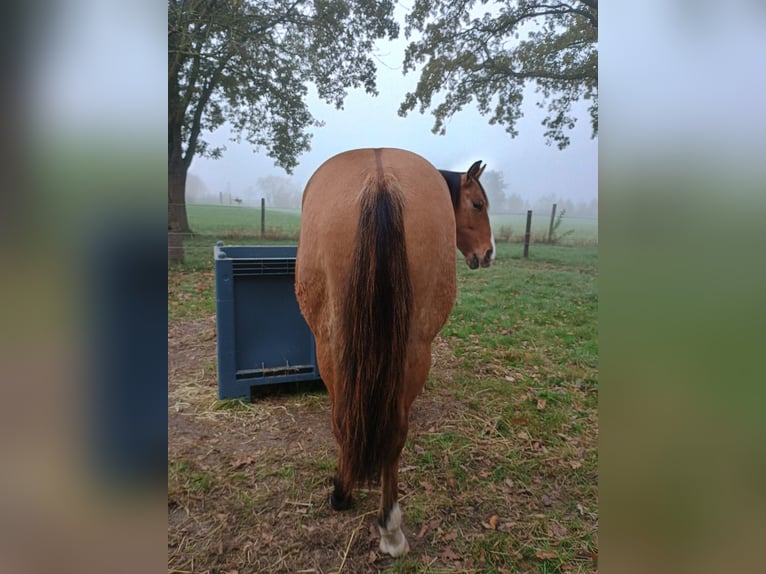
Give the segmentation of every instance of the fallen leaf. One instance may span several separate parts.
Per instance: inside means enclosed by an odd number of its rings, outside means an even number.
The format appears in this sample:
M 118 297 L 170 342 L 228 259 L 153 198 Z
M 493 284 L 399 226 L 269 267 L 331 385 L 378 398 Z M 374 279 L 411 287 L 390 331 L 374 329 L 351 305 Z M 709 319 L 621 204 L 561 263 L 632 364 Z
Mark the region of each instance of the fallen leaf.
M 538 410 L 542 410 L 545 409 L 547 402 L 547 400 L 545 399 L 538 399 L 537 402 L 537 408 Z
M 552 502 L 551 498 L 548 495 L 544 494 L 541 496 L 541 500 L 544 506 L 551 506 Z
M 556 538 L 561 539 L 565 538 L 568 534 L 568 530 L 566 527 L 555 521 L 552 521 L 550 524 L 551 531 Z
M 553 559 L 557 557 L 556 553 L 549 551 L 547 551 L 539 550 L 535 552 L 535 555 L 538 559 L 543 560 L 548 560 Z
M 271 544 L 274 540 L 274 535 L 272 534 L 264 533 L 261 542 L 264 544 Z
M 493 514 L 489 519 L 488 522 L 482 522 L 482 526 L 486 529 L 496 530 L 499 522 L 499 518 L 498 516 Z
M 444 541 L 452 541 L 456 540 L 457 536 L 457 532 L 452 531 L 444 535 L 443 538 Z
M 582 463 L 580 461 L 572 460 L 568 462 L 570 463 L 569 464 L 572 469 L 577 469 L 581 467 L 582 465 Z
M 429 483 L 425 481 L 422 481 L 418 484 L 428 492 L 434 491 L 434 487 Z
M 440 557 L 446 560 L 450 560 L 455 561 L 461 559 L 461 555 L 454 552 L 451 546 L 446 546 L 440 554 Z
M 235 470 L 247 465 L 253 464 L 256 460 L 251 456 L 245 456 L 243 457 L 239 457 L 231 464 L 231 468 Z
M 506 523 L 502 523 L 498 528 L 499 531 L 506 532 L 510 532 L 513 527 L 518 523 L 514 522 L 508 522 Z
M 576 557 L 590 559 L 594 561 L 598 561 L 598 553 L 590 552 L 586 552 L 588 553 L 578 553 Z

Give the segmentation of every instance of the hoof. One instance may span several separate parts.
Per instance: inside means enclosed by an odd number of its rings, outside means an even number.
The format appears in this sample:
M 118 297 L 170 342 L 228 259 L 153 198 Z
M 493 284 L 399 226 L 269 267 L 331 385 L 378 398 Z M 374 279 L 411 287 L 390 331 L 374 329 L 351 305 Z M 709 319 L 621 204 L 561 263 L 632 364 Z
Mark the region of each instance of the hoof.
M 393 557 L 399 557 L 405 555 L 409 550 L 409 545 L 401 529 L 401 512 L 398 503 L 394 503 L 388 517 L 387 524 L 383 525 L 379 523 L 379 529 L 381 537 L 380 542 L 380 548 L 381 552 L 391 555 Z
M 400 557 L 406 555 L 410 549 L 409 545 L 404 535 L 399 531 L 400 539 L 391 541 L 392 537 L 384 536 L 381 537 L 379 548 L 381 552 L 391 555 L 393 557 Z
M 330 505 L 333 510 L 337 511 L 341 511 L 348 510 L 352 505 L 352 501 L 351 497 L 343 498 L 339 498 L 336 496 L 336 492 L 332 492 L 329 499 Z

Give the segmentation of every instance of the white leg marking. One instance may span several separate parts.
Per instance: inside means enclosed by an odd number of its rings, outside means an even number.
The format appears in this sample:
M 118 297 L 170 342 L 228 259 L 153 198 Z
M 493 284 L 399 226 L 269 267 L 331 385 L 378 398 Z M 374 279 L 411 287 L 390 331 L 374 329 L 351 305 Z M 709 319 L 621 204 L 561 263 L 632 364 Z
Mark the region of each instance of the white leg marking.
M 389 514 L 388 521 L 386 528 L 379 526 L 381 536 L 380 545 L 381 552 L 386 553 L 394 557 L 398 557 L 407 553 L 409 546 L 405 537 L 401 529 L 401 512 L 397 501 L 395 502 Z

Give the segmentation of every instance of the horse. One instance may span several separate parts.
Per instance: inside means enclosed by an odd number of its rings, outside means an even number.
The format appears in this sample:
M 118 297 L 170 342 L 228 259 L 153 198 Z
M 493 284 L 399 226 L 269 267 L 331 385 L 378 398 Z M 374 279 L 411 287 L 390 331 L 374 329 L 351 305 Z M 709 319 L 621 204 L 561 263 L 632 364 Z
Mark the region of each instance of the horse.
M 377 148 L 346 151 L 325 161 L 310 178 L 304 190 L 295 275 L 295 290 L 300 309 L 313 333 L 319 370 L 332 402 L 332 430 L 339 448 L 330 504 L 335 511 L 350 508 L 355 484 L 381 481 L 381 493 L 378 520 L 381 552 L 397 557 L 410 550 L 401 528 L 402 516 L 398 501 L 398 464 L 408 431 L 410 407 L 423 388 L 431 365 L 431 344 L 452 311 L 456 295 L 456 245 L 470 269 L 490 266 L 495 256 L 495 246 L 488 216 L 489 202 L 479 179 L 486 166 L 477 160 L 466 172 L 440 171 L 419 155 L 402 149 Z

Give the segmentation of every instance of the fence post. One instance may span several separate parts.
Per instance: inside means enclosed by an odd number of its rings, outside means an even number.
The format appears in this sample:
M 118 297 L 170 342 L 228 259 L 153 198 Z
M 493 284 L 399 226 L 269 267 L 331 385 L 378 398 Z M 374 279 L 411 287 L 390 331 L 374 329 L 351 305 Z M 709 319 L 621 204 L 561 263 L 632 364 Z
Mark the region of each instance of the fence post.
M 557 205 L 555 202 L 552 207 L 550 223 L 549 228 L 548 239 L 548 243 L 552 243 L 554 223 Z
M 528 254 L 531 232 L 532 210 L 528 210 L 527 212 L 526 227 L 524 239 L 524 247 L 523 254 L 524 258 L 528 258 Z
M 261 198 L 261 238 L 263 239 L 265 235 L 265 198 Z

